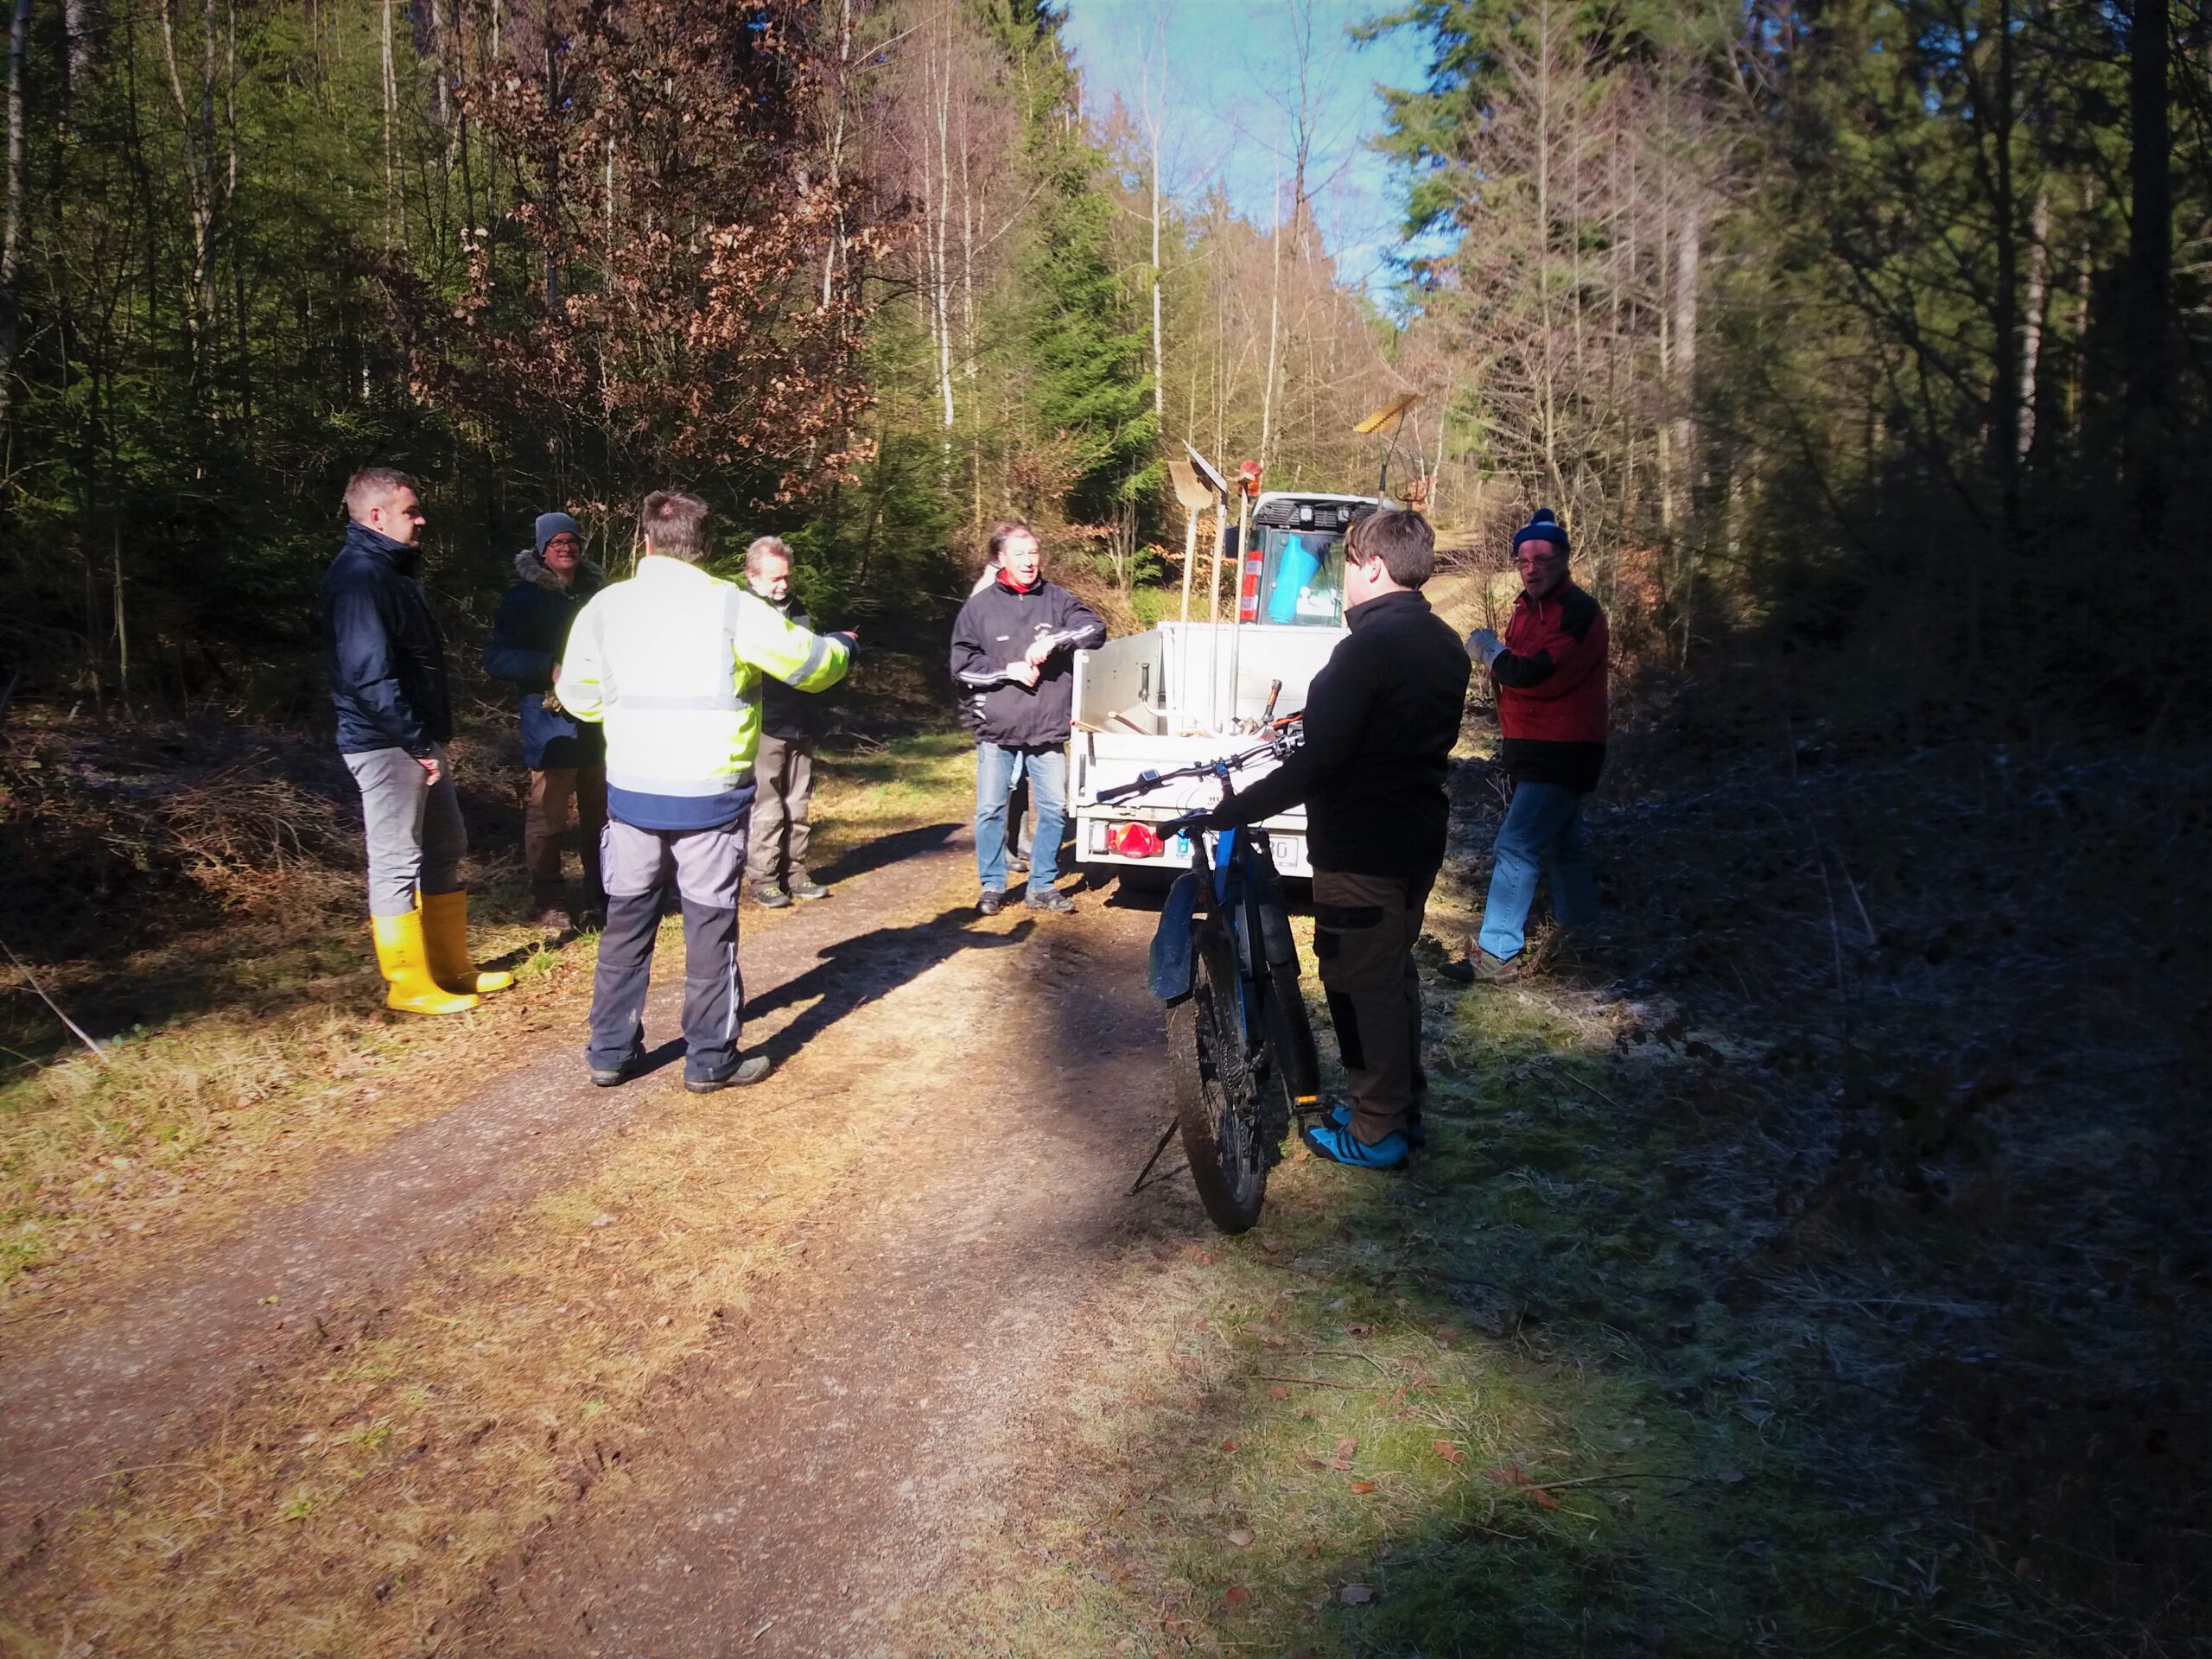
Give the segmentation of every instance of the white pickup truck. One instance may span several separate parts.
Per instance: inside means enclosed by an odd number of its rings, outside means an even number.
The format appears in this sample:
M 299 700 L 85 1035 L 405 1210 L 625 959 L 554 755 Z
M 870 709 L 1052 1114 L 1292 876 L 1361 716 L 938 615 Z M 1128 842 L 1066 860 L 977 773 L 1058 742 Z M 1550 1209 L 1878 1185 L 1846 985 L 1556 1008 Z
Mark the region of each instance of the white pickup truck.
M 1154 837 L 1130 835 L 1126 825 L 1159 823 L 1217 799 L 1218 786 L 1205 778 L 1179 781 L 1141 797 L 1102 805 L 1097 793 L 1150 772 L 1167 772 L 1247 747 L 1269 713 L 1281 716 L 1303 709 L 1311 681 L 1343 637 L 1344 534 L 1354 517 L 1379 505 L 1373 497 L 1269 491 L 1254 505 L 1249 543 L 1236 556 L 1238 620 L 1234 624 L 1166 622 L 1145 633 L 1124 637 L 1075 657 L 1070 790 L 1077 861 L 1092 869 L 1189 866 L 1190 849 L 1179 838 L 1153 852 Z M 1310 878 L 1304 808 L 1299 806 L 1266 821 L 1276 868 L 1285 877 Z M 1263 762 L 1239 777 L 1245 787 L 1273 766 Z

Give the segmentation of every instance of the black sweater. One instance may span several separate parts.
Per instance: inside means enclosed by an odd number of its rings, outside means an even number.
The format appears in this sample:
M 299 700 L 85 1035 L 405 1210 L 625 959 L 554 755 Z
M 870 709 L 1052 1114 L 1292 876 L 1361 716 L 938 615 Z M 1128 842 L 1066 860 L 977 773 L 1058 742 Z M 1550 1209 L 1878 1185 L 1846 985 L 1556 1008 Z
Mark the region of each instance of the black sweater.
M 1304 745 L 1281 766 L 1217 810 L 1217 824 L 1256 823 L 1303 800 L 1308 809 L 1308 853 L 1317 870 L 1424 880 L 1433 879 L 1444 860 L 1449 805 L 1445 786 L 1449 753 L 1459 738 L 1471 664 L 1465 645 L 1416 591 L 1385 594 L 1353 608 L 1345 618 L 1351 631 L 1312 683 L 1306 708 Z

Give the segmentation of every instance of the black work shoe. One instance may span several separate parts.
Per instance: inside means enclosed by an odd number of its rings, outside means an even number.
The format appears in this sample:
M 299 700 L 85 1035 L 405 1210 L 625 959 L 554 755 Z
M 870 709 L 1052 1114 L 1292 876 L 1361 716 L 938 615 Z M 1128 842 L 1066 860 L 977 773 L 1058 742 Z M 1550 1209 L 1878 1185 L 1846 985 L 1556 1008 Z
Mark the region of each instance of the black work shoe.
M 1472 962 L 1465 958 L 1448 959 L 1439 963 L 1434 971 L 1439 978 L 1450 982 L 1461 985 L 1472 984 L 1476 976 L 1476 969 Z
M 604 1088 L 618 1086 L 636 1075 L 645 1058 L 642 1048 L 633 1050 L 613 1068 L 589 1067 L 589 1078 L 594 1085 Z
M 715 1092 L 727 1088 L 752 1084 L 765 1077 L 772 1068 L 772 1062 L 766 1055 L 756 1053 L 741 1058 L 731 1072 L 720 1078 L 685 1078 L 683 1086 L 688 1092 L 702 1095 Z
M 1026 895 L 1025 904 L 1027 908 L 1053 913 L 1071 913 L 1077 908 L 1069 897 L 1057 889 L 1048 888 L 1040 892 L 1033 891 Z
M 1027 856 L 1018 853 L 1009 852 L 1007 861 L 1009 869 L 1017 873 L 1027 874 L 1030 868 L 1030 861 Z
M 1003 892 L 996 890 L 985 890 L 980 895 L 976 907 L 980 914 L 986 917 L 996 916 L 1001 913 L 1006 896 Z
M 791 881 L 789 887 L 790 897 L 799 901 L 812 901 L 823 899 L 830 896 L 830 889 L 808 877 L 803 876 Z
M 762 908 L 773 909 L 785 907 L 791 904 L 791 895 L 781 887 L 760 887 L 754 889 L 755 902 Z

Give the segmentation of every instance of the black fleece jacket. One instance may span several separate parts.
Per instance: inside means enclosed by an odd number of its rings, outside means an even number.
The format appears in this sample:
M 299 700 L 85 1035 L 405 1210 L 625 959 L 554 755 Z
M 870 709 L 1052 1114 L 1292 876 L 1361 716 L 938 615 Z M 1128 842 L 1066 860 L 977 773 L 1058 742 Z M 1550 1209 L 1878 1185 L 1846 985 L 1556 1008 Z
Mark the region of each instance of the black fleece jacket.
M 1313 867 L 1332 872 L 1427 880 L 1443 862 L 1449 814 L 1446 782 L 1449 753 L 1459 738 L 1471 664 L 1465 645 L 1416 591 L 1384 594 L 1351 609 L 1345 619 L 1351 630 L 1311 684 L 1306 708 L 1304 745 L 1279 768 L 1224 803 L 1211 820 L 1217 827 L 1256 823 L 1303 800 L 1308 809 L 1308 849 Z
M 1106 626 L 1096 613 L 1061 587 L 1041 579 L 1029 589 L 1014 588 L 1000 575 L 974 592 L 957 614 L 950 643 L 950 668 L 963 693 L 962 716 L 979 738 L 1003 747 L 1044 748 L 1066 744 L 1072 716 L 1073 651 L 1096 648 L 1106 639 Z M 1034 687 L 1006 677 L 1007 665 L 1021 659 L 1036 639 L 1047 637 L 1055 640 L 1056 650 L 1044 663 Z

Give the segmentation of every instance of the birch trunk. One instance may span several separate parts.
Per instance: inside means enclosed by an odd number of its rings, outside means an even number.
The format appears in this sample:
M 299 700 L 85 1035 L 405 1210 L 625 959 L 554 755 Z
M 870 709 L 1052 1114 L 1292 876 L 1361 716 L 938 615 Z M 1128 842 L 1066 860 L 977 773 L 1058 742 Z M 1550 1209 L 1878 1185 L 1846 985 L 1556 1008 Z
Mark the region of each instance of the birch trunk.
M 6 422 L 12 403 L 12 375 L 18 340 L 18 302 L 16 288 L 20 265 L 21 233 L 24 211 L 26 138 L 22 86 L 23 60 L 29 24 L 30 0 L 16 0 L 10 24 L 7 72 L 7 155 L 3 226 L 0 225 L 0 425 Z
M 2038 190 L 2031 218 L 2019 389 L 2020 419 L 2017 453 L 2024 462 L 2032 448 L 2037 427 L 2037 385 L 2047 297 L 2048 241 L 2050 232 L 2050 203 L 2047 191 Z

